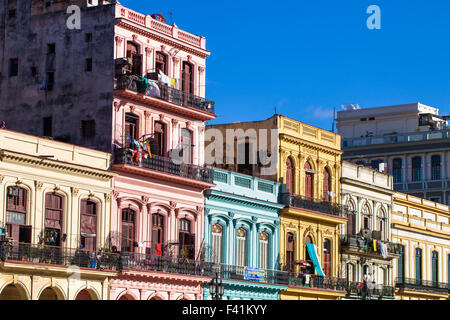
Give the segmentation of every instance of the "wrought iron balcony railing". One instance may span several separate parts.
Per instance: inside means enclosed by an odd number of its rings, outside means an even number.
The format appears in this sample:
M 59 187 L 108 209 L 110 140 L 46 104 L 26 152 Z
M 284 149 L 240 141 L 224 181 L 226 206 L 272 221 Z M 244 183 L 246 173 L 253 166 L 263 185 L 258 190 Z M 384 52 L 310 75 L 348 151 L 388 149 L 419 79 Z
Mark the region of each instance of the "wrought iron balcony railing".
M 161 157 L 156 155 L 152 155 L 151 158 L 143 158 L 138 162 L 132 155 L 132 150 L 124 148 L 116 148 L 115 150 L 114 163 L 119 164 L 129 164 L 159 171 L 175 175 L 208 183 L 213 183 L 214 174 L 214 170 L 205 166 L 203 167 L 190 164 L 176 164 L 169 158 Z
M 295 286 L 315 288 L 331 290 L 338 291 L 346 291 L 346 280 L 341 278 L 326 277 L 322 277 L 315 275 L 308 275 L 300 273 L 290 273 L 289 281 L 289 285 Z
M 365 250 L 366 252 L 382 254 L 380 248 L 377 248 L 375 251 L 370 241 L 374 239 L 365 238 L 361 236 L 353 235 L 345 235 L 340 237 L 341 247 L 355 248 L 361 250 Z M 380 241 L 383 243 L 387 244 L 387 252 L 394 254 L 400 254 L 401 245 L 394 243 L 386 241 Z
M 161 99 L 168 102 L 181 106 L 193 107 L 199 110 L 209 112 L 214 114 L 215 102 L 189 93 L 184 92 L 181 90 L 170 87 L 159 81 L 153 81 L 152 83 L 157 85 L 158 89 L 152 86 L 147 86 L 146 82 L 141 77 L 134 75 L 120 75 L 117 80 L 115 89 L 122 90 L 126 89 Z
M 282 204 L 289 206 L 306 209 L 323 213 L 340 217 L 347 217 L 348 213 L 348 206 L 327 201 L 319 200 L 306 197 L 300 195 L 282 194 Z
M 362 282 L 347 282 L 347 286 L 346 290 L 348 295 L 352 295 L 367 298 L 382 298 L 384 297 L 393 298 L 395 291 L 394 287 L 380 284 L 369 285 L 365 286 Z
M 396 288 L 403 289 L 410 289 L 420 291 L 426 291 L 445 294 L 448 294 L 450 289 L 449 284 L 447 283 L 438 282 L 419 279 L 405 278 L 396 278 L 395 280 L 396 284 Z
M 0 242 L 0 260 L 5 261 L 24 262 L 42 264 L 48 264 L 62 266 L 74 266 L 93 269 L 118 270 L 119 264 L 119 255 L 112 253 L 105 253 L 91 252 L 83 250 L 48 246 L 19 243 Z

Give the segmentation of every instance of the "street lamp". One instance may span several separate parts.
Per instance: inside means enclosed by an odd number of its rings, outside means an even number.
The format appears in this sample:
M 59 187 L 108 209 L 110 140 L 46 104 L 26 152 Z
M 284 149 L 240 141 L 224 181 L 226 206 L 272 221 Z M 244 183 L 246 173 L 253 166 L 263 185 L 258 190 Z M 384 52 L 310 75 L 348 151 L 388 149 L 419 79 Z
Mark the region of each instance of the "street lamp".
M 222 280 L 221 279 L 219 284 L 219 281 L 218 274 L 216 271 L 216 277 L 212 279 L 210 283 L 209 284 L 209 290 L 212 297 L 212 300 L 222 300 L 222 297 L 224 293 L 224 285 L 222 282 Z

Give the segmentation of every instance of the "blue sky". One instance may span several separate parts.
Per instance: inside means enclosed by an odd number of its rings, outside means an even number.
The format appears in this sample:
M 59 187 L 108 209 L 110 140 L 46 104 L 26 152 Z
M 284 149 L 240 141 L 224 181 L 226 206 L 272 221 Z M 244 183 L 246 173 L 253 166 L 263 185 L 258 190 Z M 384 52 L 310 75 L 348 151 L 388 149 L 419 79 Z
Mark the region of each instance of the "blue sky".
M 207 49 L 212 52 L 208 59 L 206 72 L 207 80 L 206 97 L 215 101 L 217 119 L 209 123 L 263 120 L 273 115 L 275 104 L 280 114 L 329 130 L 331 129 L 333 106 L 339 110 L 341 104 L 359 104 L 362 108 L 418 102 L 439 108 L 441 114 L 450 115 L 450 0 L 404 0 L 374 1 L 359 0 L 233 1 L 180 1 L 176 0 L 159 2 L 136 0 L 121 0 L 122 4 L 144 14 L 160 12 L 169 20 L 169 12 L 173 13 L 173 21 L 182 29 L 207 38 Z M 381 8 L 381 30 L 369 30 L 365 24 L 369 15 L 365 10 L 373 3 Z

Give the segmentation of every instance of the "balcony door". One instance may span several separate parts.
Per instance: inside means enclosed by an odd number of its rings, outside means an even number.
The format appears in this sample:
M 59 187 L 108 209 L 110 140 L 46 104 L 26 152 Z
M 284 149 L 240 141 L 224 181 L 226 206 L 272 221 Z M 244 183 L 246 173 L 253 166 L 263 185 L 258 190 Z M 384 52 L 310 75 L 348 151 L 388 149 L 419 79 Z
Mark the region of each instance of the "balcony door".
M 126 252 L 130 253 L 134 252 L 135 234 L 136 212 L 131 209 L 127 208 L 122 210 L 122 252 Z
M 152 249 L 155 255 L 160 256 L 164 255 L 163 254 L 164 232 L 164 216 L 163 216 L 159 214 L 153 214 L 152 217 Z
M 315 271 L 314 267 L 313 262 L 309 254 L 306 244 L 305 244 L 304 248 L 305 254 L 305 261 L 307 261 L 310 265 L 311 266 L 307 266 L 305 270 L 306 274 L 310 274 L 314 275 Z M 310 236 L 306 236 L 305 239 L 305 243 L 309 243 L 313 244 L 312 239 Z
M 28 192 L 23 188 L 18 187 L 14 186 L 15 187 L 7 187 L 6 220 L 7 236 L 13 238 L 14 242 L 25 243 L 31 243 L 31 235 L 32 227 L 26 225 L 27 207 L 27 200 Z
M 194 78 L 194 72 L 193 65 L 185 61 L 182 66 L 182 91 L 188 94 L 194 94 L 194 81 L 193 76 Z
M 305 172 L 305 198 L 309 200 L 312 200 L 313 196 L 313 173 L 311 172 L 312 168 L 310 164 L 307 161 L 304 166 Z
M 326 201 L 330 201 L 331 198 L 330 195 L 331 177 L 327 169 L 328 168 L 324 168 L 323 175 L 323 200 Z
M 164 157 L 166 153 L 166 126 L 163 122 L 157 121 L 154 124 L 154 146 L 151 151 L 153 152 L 151 153 L 159 156 Z
M 142 56 L 139 52 L 139 45 L 136 44 L 132 42 L 127 42 L 127 57 L 128 61 L 131 65 L 132 74 L 140 76 L 142 75 Z
M 323 269 L 325 276 L 330 277 L 331 275 L 331 262 L 332 264 L 331 255 L 331 242 L 329 239 L 325 239 L 323 245 L 323 261 L 324 267 Z
M 139 117 L 131 113 L 126 113 L 125 116 L 125 134 L 126 140 L 125 144 L 126 148 L 130 148 L 131 144 L 131 143 L 127 137 L 128 137 L 132 140 L 138 140 L 138 129 Z
M 294 266 L 294 250 L 295 244 L 294 235 L 291 233 L 287 233 L 286 238 L 286 269 L 290 271 L 293 270 Z
M 97 205 L 94 201 L 86 200 L 81 200 L 80 219 L 80 243 L 83 249 L 90 251 L 95 251 L 96 249 L 97 220 Z
M 166 75 L 167 75 L 167 56 L 161 52 L 156 52 L 155 63 L 155 68 L 157 72 L 160 71 Z
M 185 128 L 181 128 L 181 137 L 182 141 L 181 142 L 182 148 L 183 162 L 186 164 L 192 164 L 193 147 L 192 136 L 193 136 L 192 131 L 189 130 Z
M 187 219 L 180 219 L 179 224 L 180 222 L 179 233 L 179 248 L 180 252 L 179 253 L 181 257 L 189 259 L 195 259 L 195 234 L 196 233 L 192 232 L 193 227 L 191 221 Z
M 286 160 L 286 186 L 290 193 L 293 194 L 294 190 L 294 169 L 293 164 L 291 158 L 288 157 Z
M 46 241 L 46 245 L 61 247 L 61 237 L 63 222 L 63 197 L 60 196 L 53 193 L 47 193 L 45 196 L 45 233 L 50 236 Z
M 222 226 L 218 224 L 214 224 L 212 227 L 212 262 L 220 264 L 221 262 L 222 264 L 222 248 L 223 230 Z
M 433 286 L 437 286 L 438 284 L 439 279 L 438 270 L 438 253 L 437 251 L 433 251 L 432 254 L 432 278 Z
M 421 285 L 422 277 L 422 249 L 418 248 L 416 248 L 415 253 L 415 264 L 416 280 L 416 284 Z

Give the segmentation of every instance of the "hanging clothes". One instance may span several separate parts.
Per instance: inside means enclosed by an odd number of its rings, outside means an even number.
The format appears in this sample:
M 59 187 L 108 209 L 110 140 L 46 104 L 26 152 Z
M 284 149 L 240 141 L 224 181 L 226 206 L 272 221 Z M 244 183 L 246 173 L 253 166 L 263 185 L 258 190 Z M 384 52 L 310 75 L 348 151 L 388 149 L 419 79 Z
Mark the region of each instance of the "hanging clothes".
M 130 147 L 133 148 L 134 148 L 134 139 L 130 138 L 132 137 L 126 136 L 126 140 L 130 142 Z
M 162 256 L 162 244 L 158 243 L 156 243 L 155 246 L 155 250 L 156 256 Z
M 373 241 L 373 249 L 375 253 L 377 250 L 377 242 L 374 238 Z
M 315 244 L 306 242 L 306 244 L 308 252 L 309 255 L 312 260 L 313 264 L 314 267 L 319 276 L 325 277 L 325 274 L 324 274 L 319 261 Z
M 148 96 L 157 97 L 161 97 L 161 93 L 160 89 L 158 85 L 155 81 L 149 81 L 149 84 L 146 88 L 145 95 Z

